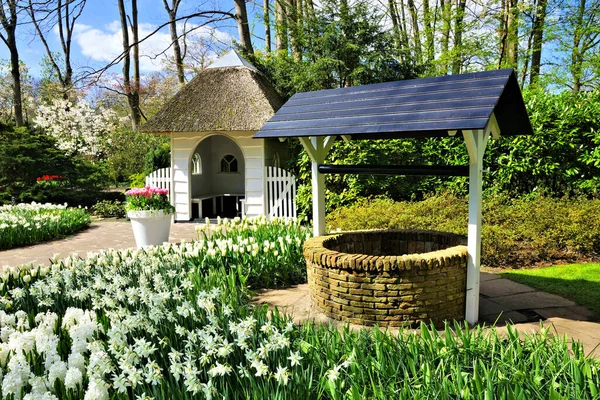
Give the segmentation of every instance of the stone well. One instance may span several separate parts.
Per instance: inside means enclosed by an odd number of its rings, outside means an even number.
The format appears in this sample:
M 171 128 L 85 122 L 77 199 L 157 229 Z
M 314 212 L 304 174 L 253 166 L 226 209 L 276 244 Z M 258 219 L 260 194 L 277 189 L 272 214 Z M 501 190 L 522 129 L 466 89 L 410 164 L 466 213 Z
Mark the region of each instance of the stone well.
M 309 289 L 314 306 L 329 317 L 354 324 L 388 326 L 414 326 L 422 321 L 427 323 L 432 322 L 438 326 L 442 325 L 444 320 L 464 320 L 467 254 L 466 238 L 459 235 L 434 231 L 404 230 L 377 230 L 373 231 L 354 231 L 312 238 L 304 244 L 304 256 L 307 262 Z

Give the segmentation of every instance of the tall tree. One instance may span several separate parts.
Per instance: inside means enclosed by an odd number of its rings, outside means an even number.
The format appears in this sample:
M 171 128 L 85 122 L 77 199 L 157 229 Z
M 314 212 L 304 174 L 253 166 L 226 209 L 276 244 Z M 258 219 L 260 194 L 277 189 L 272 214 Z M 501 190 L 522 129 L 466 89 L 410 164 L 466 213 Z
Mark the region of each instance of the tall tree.
M 71 52 L 73 35 L 76 22 L 81 15 L 86 4 L 86 0 L 57 0 L 37 1 L 29 0 L 27 7 L 27 11 L 38 36 L 46 51 L 46 55 L 49 64 L 58 81 L 63 99 L 68 99 L 73 87 L 73 69 L 71 61 Z M 61 49 L 60 58 L 50 47 L 47 37 L 53 29 L 58 33 Z
M 508 7 L 507 13 L 508 17 L 507 28 L 507 50 L 506 57 L 508 67 L 517 68 L 518 64 L 519 40 L 519 4 L 518 0 L 507 0 L 506 3 Z
M 394 35 L 398 46 L 401 47 L 402 43 L 400 32 L 399 17 L 397 9 L 396 0 L 388 0 L 388 13 L 391 19 Z
M 263 21 L 265 28 L 265 49 L 266 53 L 271 53 L 271 36 L 270 13 L 270 0 L 264 0 L 263 7 Z
M 451 22 L 452 0 L 440 0 L 440 4 L 442 21 L 441 49 L 442 62 L 441 65 L 442 73 L 447 75 L 448 71 L 448 66 L 447 61 L 449 49 L 450 36 L 451 26 Z
M 532 23 L 532 48 L 531 61 L 530 80 L 530 84 L 535 84 L 537 81 L 540 74 L 541 64 L 541 58 L 546 15 L 548 2 L 545 0 L 536 0 L 535 6 L 534 19 Z
M 287 14 L 285 2 L 287 0 L 275 0 L 276 34 L 276 51 L 288 51 L 288 37 Z
M 246 4 L 245 0 L 234 0 L 235 8 L 235 19 L 237 24 L 239 37 L 241 46 L 247 54 L 253 54 L 254 52 L 251 40 L 251 36 L 249 28 Z
M 177 15 L 181 0 L 171 0 L 171 4 L 169 4 L 168 0 L 163 0 L 164 7 L 169 17 L 169 26 L 171 41 L 171 45 L 173 49 L 173 55 L 177 73 L 177 77 L 180 85 L 185 85 L 185 73 L 183 60 L 184 56 L 179 41 L 179 37 L 177 27 Z
M 434 26 L 432 26 L 432 17 L 430 8 L 429 4 L 429 0 L 423 0 L 423 22 L 425 33 L 426 40 L 425 45 L 426 62 L 429 63 L 433 60 L 435 55 L 434 42 Z
M 466 5 L 466 0 L 455 0 L 457 1 L 455 13 L 454 18 L 454 43 L 453 52 L 452 73 L 457 74 L 461 72 L 462 65 L 463 61 L 463 46 L 462 41 L 464 30 L 464 20 Z
M 506 67 L 517 68 L 518 64 L 519 36 L 519 5 L 518 0 L 501 0 L 501 11 L 499 15 L 499 24 L 498 35 L 500 44 L 498 61 L 497 66 L 499 68 Z
M 132 129 L 138 130 L 141 122 L 142 114 L 140 106 L 140 81 L 139 58 L 139 37 L 137 0 L 131 0 L 131 16 L 128 15 L 125 7 L 124 0 L 118 0 L 118 4 L 121 27 L 122 39 L 122 44 L 124 52 L 123 57 L 123 93 L 127 98 L 132 126 Z M 131 78 L 131 61 L 133 55 L 133 82 Z M 129 29 L 131 29 L 132 35 L 132 41 L 130 44 L 129 35 Z
M 17 126 L 24 126 L 22 99 L 21 81 L 21 77 L 19 61 L 19 54 L 16 39 L 16 30 L 18 23 L 18 7 L 19 0 L 0 0 L 0 22 L 2 26 L 2 31 L 0 31 L 0 37 L 10 52 L 10 60 L 12 81 L 13 99 L 13 103 L 15 122 Z
M 296 61 L 301 60 L 301 36 L 302 32 L 301 25 L 301 0 L 288 0 L 287 7 L 287 12 L 286 14 L 288 18 L 287 24 L 289 33 L 290 45 L 292 51 L 292 55 Z
M 596 0 L 578 0 L 570 4 L 563 19 L 571 42 L 570 56 L 568 62 L 568 68 L 571 78 L 571 87 L 574 92 L 579 92 L 584 87 L 598 78 L 600 57 L 600 1 Z
M 409 47 L 408 32 L 407 27 L 406 14 L 404 0 L 400 0 L 401 31 L 402 35 L 403 46 L 403 50 L 405 54 L 409 54 Z
M 422 63 L 422 55 L 421 40 L 419 26 L 418 15 L 414 0 L 407 0 L 407 3 L 409 10 L 413 35 L 413 45 L 415 57 L 414 57 L 418 64 Z

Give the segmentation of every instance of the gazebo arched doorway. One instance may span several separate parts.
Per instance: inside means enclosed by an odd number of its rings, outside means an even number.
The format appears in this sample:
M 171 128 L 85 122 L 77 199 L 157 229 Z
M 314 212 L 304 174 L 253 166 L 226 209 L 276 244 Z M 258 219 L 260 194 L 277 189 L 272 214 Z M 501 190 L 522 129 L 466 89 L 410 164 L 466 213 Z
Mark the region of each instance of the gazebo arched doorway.
M 237 143 L 225 135 L 220 134 L 209 136 L 201 140 L 190 154 L 190 188 L 192 212 L 192 219 L 213 218 L 218 216 L 230 218 L 241 215 L 242 203 L 245 196 L 245 162 L 243 152 Z

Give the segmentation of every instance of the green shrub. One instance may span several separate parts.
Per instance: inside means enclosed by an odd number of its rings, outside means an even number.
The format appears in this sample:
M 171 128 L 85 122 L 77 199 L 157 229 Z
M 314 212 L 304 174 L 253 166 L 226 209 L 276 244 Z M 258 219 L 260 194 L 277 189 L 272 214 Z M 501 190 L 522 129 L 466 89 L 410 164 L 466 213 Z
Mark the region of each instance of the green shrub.
M 101 200 L 92 206 L 91 210 L 93 215 L 98 217 L 105 218 L 125 218 L 125 204 L 123 201 L 119 201 Z
M 168 136 L 147 134 L 134 131 L 125 128 L 117 130 L 111 134 L 110 143 L 107 150 L 106 161 L 109 167 L 109 175 L 115 185 L 119 182 L 124 182 L 128 181 L 130 176 L 136 174 L 146 175 L 156 169 L 155 163 L 163 166 L 165 158 L 169 160 L 166 166 L 170 166 L 170 141 Z
M 70 205 L 92 205 L 98 198 L 102 189 L 108 187 L 108 175 L 105 164 L 101 162 L 94 162 L 78 156 L 67 156 L 57 148 L 55 139 L 38 130 L 24 127 L 16 128 L 10 125 L 0 124 L 0 203 L 8 203 L 13 201 L 24 202 L 48 202 L 61 204 L 66 202 Z M 49 180 L 43 180 L 44 176 L 54 176 L 60 178 Z
M 540 196 L 532 196 L 520 199 L 509 199 L 504 196 L 487 197 L 483 202 L 482 253 L 482 263 L 491 267 L 500 267 L 507 266 L 516 267 L 530 265 L 540 261 L 548 261 L 560 259 L 572 260 L 582 256 L 592 256 L 600 252 L 600 200 L 579 199 L 556 199 Z M 352 206 L 339 209 L 328 215 L 328 226 L 330 230 L 338 228 L 344 230 L 367 229 L 428 229 L 452 232 L 466 235 L 468 222 L 468 200 L 447 194 L 428 198 L 420 202 L 395 202 L 384 199 L 360 202 Z
M 91 220 L 85 209 L 79 208 L 68 208 L 64 205 L 40 204 L 33 203 L 29 204 L 23 204 L 0 206 L 0 250 L 56 239 L 82 230 L 90 224 Z
M 143 173 L 137 173 L 139 174 L 134 174 L 129 176 L 130 187 L 135 188 L 141 188 L 145 187 L 145 179 L 146 175 Z

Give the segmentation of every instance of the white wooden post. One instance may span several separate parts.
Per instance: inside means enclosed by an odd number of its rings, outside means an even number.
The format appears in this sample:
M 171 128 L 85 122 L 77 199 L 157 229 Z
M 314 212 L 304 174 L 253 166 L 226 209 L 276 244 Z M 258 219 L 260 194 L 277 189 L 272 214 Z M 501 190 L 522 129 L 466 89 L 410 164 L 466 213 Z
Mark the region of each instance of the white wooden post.
M 490 133 L 486 128 L 486 131 L 481 130 L 471 131 L 463 131 L 463 134 L 469 155 L 469 208 L 468 231 L 468 257 L 467 272 L 466 305 L 465 315 L 468 322 L 474 324 L 478 322 L 479 306 L 480 272 L 481 238 L 482 196 L 482 181 L 483 157 Z
M 319 136 L 310 138 L 303 137 L 299 138 L 303 146 L 309 155 L 311 160 L 312 182 L 313 218 L 313 236 L 321 236 L 326 233 L 325 218 L 325 179 L 324 175 L 318 172 L 318 166 L 324 162 L 326 156 L 334 142 L 336 136 L 330 136 L 324 137 Z

